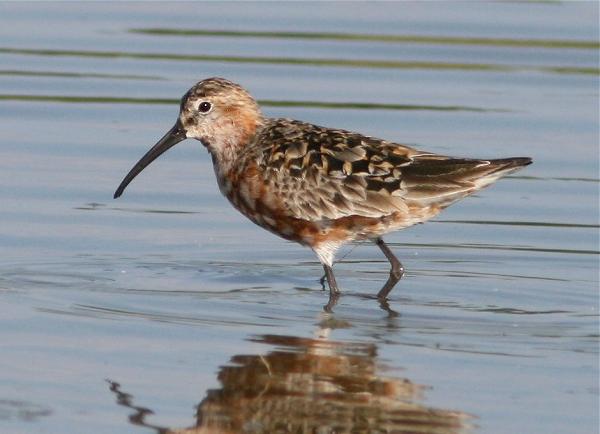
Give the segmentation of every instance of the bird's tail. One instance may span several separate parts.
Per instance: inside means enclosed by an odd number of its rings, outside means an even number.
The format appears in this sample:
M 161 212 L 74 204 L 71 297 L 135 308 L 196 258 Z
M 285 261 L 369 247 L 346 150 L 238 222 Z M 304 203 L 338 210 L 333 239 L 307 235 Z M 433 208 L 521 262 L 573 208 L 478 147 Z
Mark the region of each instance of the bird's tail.
M 528 157 L 514 157 L 510 158 L 498 159 L 482 161 L 482 165 L 480 170 L 474 170 L 471 181 L 478 185 L 477 191 L 478 190 L 487 186 L 504 176 L 514 172 L 532 163 L 532 159 Z
M 462 198 L 490 185 L 502 177 L 518 170 L 532 163 L 531 157 L 519 157 L 489 160 L 462 159 L 436 156 L 429 154 L 416 159 L 413 164 L 405 169 L 403 183 L 406 188 L 405 200 L 414 200 L 423 205 L 433 205 L 440 208 L 444 208 Z

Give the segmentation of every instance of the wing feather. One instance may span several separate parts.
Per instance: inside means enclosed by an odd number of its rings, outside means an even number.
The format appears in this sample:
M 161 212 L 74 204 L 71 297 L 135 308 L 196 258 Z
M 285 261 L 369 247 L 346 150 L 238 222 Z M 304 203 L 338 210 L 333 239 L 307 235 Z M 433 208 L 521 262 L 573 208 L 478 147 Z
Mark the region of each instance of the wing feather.
M 523 159 L 487 160 L 458 159 L 415 150 L 410 147 L 342 130 L 329 129 L 302 122 L 284 119 L 272 119 L 263 129 L 250 149 L 258 150 L 256 157 L 263 174 L 284 206 L 287 214 L 291 217 L 307 220 L 330 220 L 353 216 L 381 218 L 396 212 L 409 213 L 409 208 L 437 206 L 441 208 L 487 185 L 506 173 L 528 163 Z

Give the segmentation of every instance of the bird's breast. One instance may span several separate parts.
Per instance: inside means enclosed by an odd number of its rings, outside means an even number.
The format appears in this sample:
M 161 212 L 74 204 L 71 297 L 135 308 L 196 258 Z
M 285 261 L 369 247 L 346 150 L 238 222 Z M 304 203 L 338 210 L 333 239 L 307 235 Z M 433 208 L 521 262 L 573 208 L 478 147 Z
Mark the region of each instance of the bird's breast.
M 273 189 L 269 188 L 269 182 L 265 180 L 256 164 L 237 165 L 225 173 L 216 171 L 219 187 L 222 193 L 236 209 L 256 224 L 287 239 L 298 241 L 294 228 L 290 225 L 282 202 Z

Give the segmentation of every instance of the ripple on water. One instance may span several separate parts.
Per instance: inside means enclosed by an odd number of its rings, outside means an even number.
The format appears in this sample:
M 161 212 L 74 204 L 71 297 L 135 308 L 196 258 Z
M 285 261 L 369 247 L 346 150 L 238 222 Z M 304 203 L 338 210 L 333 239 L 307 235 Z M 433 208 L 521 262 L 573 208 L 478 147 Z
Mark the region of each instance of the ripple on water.
M 315 263 L 296 264 L 240 262 L 192 261 L 168 257 L 145 257 L 139 258 L 106 255 L 81 257 L 76 260 L 6 265 L 0 269 L 0 285 L 31 300 L 39 311 L 51 314 L 74 315 L 101 320 L 147 320 L 192 326 L 236 329 L 247 327 L 267 328 L 288 327 L 299 321 L 311 320 L 327 300 L 327 292 L 320 290 L 317 280 L 321 268 Z M 401 315 L 396 319 L 390 313 L 380 309 L 373 295 L 387 274 L 383 261 L 347 261 L 338 265 L 340 281 L 349 283 L 336 310 L 336 317 L 356 328 L 366 337 L 398 345 L 419 345 L 439 350 L 523 357 L 537 357 L 536 343 L 553 350 L 594 352 L 595 337 L 588 319 L 578 307 L 566 304 L 560 309 L 555 302 L 538 303 L 536 310 L 528 307 L 529 296 L 537 297 L 540 285 L 547 285 L 549 295 L 554 294 L 550 285 L 563 285 L 561 280 L 527 275 L 458 271 L 453 267 L 466 265 L 455 259 L 440 270 L 416 269 L 403 280 L 390 301 L 390 307 Z M 490 291 L 489 282 L 500 287 L 503 279 L 508 283 L 501 291 Z M 598 315 L 592 306 L 588 315 Z M 439 344 L 440 336 L 445 336 L 445 344 Z

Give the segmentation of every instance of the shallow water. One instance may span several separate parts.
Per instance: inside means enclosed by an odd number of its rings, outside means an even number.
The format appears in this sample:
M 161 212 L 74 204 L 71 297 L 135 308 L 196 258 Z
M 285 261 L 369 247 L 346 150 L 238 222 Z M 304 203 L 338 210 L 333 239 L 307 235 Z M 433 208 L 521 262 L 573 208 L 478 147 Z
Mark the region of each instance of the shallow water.
M 0 429 L 1 433 L 65 432 L 265 432 L 590 433 L 598 429 L 598 193 L 598 7 L 596 3 L 493 3 L 287 4 L 1 3 L 0 57 Z M 408 271 L 388 303 L 398 316 L 381 309 L 372 297 L 387 278 L 388 264 L 376 247 L 363 243 L 345 247 L 335 268 L 343 294 L 332 316 L 321 311 L 328 298 L 318 282 L 322 269 L 310 251 L 279 239 L 244 220 L 218 193 L 210 161 L 200 145 L 191 141 L 179 145 L 141 174 L 118 201 L 111 195 L 131 166 L 175 121 L 179 97 L 197 80 L 218 74 L 243 84 L 262 102 L 265 113 L 358 131 L 446 154 L 477 157 L 532 156 L 535 164 L 450 208 L 432 222 L 385 237 Z

